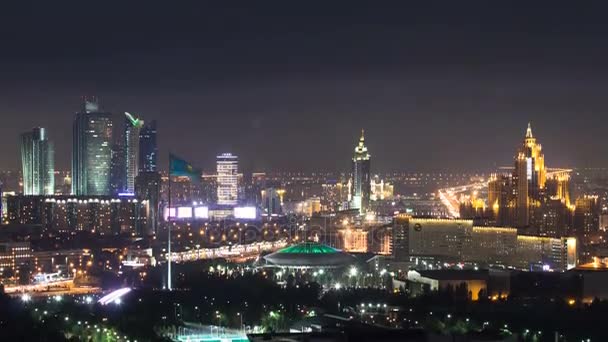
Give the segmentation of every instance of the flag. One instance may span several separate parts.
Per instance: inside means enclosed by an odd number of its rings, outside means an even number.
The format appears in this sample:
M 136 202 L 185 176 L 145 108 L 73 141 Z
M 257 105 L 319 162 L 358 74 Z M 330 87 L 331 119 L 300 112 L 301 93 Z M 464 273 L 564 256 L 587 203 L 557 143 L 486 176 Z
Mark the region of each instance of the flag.
M 184 176 L 188 177 L 194 181 L 200 181 L 201 171 L 195 168 L 188 162 L 170 153 L 170 167 L 169 176 Z

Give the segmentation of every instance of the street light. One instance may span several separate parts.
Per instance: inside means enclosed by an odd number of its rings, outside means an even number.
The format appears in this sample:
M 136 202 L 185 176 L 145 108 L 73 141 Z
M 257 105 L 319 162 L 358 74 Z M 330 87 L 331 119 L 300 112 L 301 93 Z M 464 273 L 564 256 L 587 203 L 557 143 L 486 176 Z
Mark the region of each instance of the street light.
M 243 315 L 241 315 L 240 311 L 239 313 L 238 311 L 237 316 L 239 316 L 240 320 L 240 323 L 241 331 L 244 331 L 243 322 Z

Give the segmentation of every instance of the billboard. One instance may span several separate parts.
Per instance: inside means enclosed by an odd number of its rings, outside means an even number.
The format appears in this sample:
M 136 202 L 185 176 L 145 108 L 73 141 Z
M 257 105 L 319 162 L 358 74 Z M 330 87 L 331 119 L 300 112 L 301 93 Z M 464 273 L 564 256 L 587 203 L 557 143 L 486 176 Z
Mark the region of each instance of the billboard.
M 178 207 L 177 210 L 177 218 L 180 219 L 188 219 L 192 218 L 193 212 L 193 211 L 192 207 Z
M 235 218 L 244 219 L 256 219 L 257 215 L 256 214 L 257 212 L 256 207 L 235 207 L 234 210 L 234 216 Z
M 164 213 L 163 213 L 165 221 L 166 219 L 167 221 L 170 215 L 171 218 L 175 218 L 176 216 L 176 208 L 164 208 Z
M 209 217 L 209 212 L 208 207 L 204 206 L 199 206 L 201 207 L 195 207 L 194 210 L 194 218 L 199 219 L 208 219 Z

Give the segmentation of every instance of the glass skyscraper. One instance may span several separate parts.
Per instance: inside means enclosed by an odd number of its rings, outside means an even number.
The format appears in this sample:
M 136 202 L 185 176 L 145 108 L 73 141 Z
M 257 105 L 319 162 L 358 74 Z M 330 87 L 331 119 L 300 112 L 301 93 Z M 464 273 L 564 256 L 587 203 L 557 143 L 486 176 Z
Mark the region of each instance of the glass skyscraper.
M 238 157 L 229 153 L 224 153 L 217 156 L 217 192 L 218 204 L 223 205 L 236 205 L 238 201 Z
M 157 143 L 157 134 L 156 121 L 154 120 L 142 126 L 139 135 L 139 172 L 157 172 L 157 156 L 158 152 Z
M 48 139 L 45 128 L 38 127 L 29 132 L 21 134 L 21 155 L 23 179 L 23 193 L 26 195 L 54 195 L 54 148 L 52 143 Z
M 125 130 L 124 135 L 125 139 L 124 146 L 125 155 L 126 179 L 124 192 L 134 194 L 135 192 L 135 179 L 138 173 L 140 135 L 140 130 L 144 124 L 143 120 L 136 118 L 128 112 L 125 112 Z
M 73 124 L 72 182 L 72 194 L 76 195 L 89 196 L 109 195 L 111 191 L 110 187 L 112 156 L 112 132 L 113 128 L 112 117 L 110 113 L 101 112 L 96 99 L 85 99 L 83 108 L 81 112 L 76 113 Z

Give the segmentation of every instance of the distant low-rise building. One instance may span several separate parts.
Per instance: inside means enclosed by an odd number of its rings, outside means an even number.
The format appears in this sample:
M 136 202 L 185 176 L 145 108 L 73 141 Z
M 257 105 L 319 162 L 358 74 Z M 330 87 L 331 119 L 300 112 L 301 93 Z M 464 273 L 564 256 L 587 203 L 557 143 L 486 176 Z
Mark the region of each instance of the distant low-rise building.
M 81 196 L 9 196 L 7 200 L 7 216 L 10 223 L 17 224 L 40 225 L 45 231 L 64 232 L 87 231 L 103 235 L 110 234 L 123 234 L 142 235 L 146 226 L 147 208 L 148 201 L 140 201 L 134 197 Z

